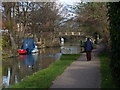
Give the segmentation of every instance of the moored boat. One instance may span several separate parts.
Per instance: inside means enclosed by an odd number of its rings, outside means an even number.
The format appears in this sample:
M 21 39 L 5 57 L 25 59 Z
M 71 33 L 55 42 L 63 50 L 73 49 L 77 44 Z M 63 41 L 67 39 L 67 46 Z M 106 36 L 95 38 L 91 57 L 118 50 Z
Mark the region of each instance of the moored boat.
M 23 49 L 19 49 L 18 52 L 20 54 L 27 54 L 27 51 Z
M 21 49 L 18 50 L 19 55 L 20 54 L 24 54 L 37 53 L 38 51 L 37 46 L 35 44 L 33 39 L 24 39 L 23 42 Z

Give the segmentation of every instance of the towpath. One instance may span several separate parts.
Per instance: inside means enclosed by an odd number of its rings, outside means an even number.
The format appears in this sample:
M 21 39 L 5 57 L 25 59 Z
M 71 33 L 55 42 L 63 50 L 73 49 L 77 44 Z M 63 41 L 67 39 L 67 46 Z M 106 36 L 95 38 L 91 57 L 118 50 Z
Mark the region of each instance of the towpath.
M 99 45 L 98 47 L 97 45 L 97 49 L 94 49 L 92 53 L 92 60 L 90 61 L 86 61 L 86 54 L 84 53 L 80 56 L 81 57 L 77 59 L 79 60 L 74 61 L 70 66 L 65 69 L 64 73 L 57 77 L 56 80 L 53 81 L 53 86 L 52 84 L 51 88 L 100 88 L 101 79 L 100 68 L 100 61 L 97 55 L 99 54 L 97 53 L 100 53 L 103 49 L 104 48 L 103 45 Z

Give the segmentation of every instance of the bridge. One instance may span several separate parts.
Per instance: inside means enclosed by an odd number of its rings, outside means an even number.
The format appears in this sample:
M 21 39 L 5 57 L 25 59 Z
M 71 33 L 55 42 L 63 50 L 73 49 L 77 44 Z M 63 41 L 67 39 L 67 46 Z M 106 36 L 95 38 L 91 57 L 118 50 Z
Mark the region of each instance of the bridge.
M 77 36 L 84 35 L 80 32 L 59 32 L 59 36 L 61 37 L 68 36 Z
M 59 36 L 60 38 L 64 38 L 66 40 L 72 40 L 77 39 L 78 41 L 81 37 L 81 39 L 86 37 L 84 35 L 82 32 L 59 32 Z

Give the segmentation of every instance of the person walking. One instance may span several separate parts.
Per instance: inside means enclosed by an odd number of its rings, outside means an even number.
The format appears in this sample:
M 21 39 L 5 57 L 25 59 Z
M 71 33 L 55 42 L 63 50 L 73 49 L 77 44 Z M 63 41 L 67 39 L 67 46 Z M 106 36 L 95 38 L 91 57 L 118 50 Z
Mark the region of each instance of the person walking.
M 87 41 L 85 42 L 85 46 L 84 46 L 86 54 L 87 60 L 88 61 L 92 60 L 91 59 L 91 53 L 93 48 L 92 41 L 91 43 L 90 38 L 87 38 Z

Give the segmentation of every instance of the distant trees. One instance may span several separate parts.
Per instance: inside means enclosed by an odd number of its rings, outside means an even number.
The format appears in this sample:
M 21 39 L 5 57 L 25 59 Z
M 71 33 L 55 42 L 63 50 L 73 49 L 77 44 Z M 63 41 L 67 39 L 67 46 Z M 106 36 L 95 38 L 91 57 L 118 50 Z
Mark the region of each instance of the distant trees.
M 94 2 L 89 2 L 87 3 L 79 3 L 76 7 L 76 14 L 78 15 L 77 20 L 77 21 L 79 24 L 79 26 L 82 30 L 83 31 L 87 34 L 85 35 L 94 35 L 96 33 L 100 34 L 104 39 L 107 39 L 105 40 L 106 42 L 109 36 L 108 26 L 107 17 L 107 13 L 108 9 L 107 8 L 106 3 L 96 2 L 98 3 Z
M 110 33 L 111 47 L 111 56 L 110 54 L 111 58 L 111 65 L 110 66 L 112 70 L 112 74 L 115 80 L 120 86 L 120 58 L 119 60 L 120 56 L 120 9 L 119 5 L 120 7 L 120 2 L 113 2 L 115 3 L 110 2 L 109 4 L 108 2 L 108 9 L 109 23 L 110 28 L 108 29 L 110 29 Z

